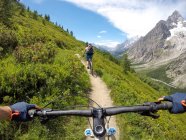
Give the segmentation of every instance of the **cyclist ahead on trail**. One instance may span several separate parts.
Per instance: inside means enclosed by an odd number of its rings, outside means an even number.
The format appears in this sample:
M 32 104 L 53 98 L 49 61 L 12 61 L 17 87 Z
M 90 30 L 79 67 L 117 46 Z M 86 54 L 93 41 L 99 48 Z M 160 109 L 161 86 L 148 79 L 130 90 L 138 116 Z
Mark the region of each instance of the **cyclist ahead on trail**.
M 89 67 L 89 60 L 92 66 L 92 59 L 94 52 L 94 50 L 92 44 L 86 43 L 86 47 L 85 50 L 87 63 L 87 68 L 89 69 L 88 65 Z

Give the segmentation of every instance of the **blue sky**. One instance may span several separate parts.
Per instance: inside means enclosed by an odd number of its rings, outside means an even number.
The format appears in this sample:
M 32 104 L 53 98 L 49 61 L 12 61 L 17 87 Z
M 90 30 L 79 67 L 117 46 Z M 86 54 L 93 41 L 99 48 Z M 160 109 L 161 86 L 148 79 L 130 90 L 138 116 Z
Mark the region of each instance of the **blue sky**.
M 106 42 L 110 44 L 106 44 L 111 47 L 116 45 L 117 44 L 122 42 L 125 40 L 125 36 L 122 31 L 121 31 L 113 26 L 105 17 L 101 16 L 98 14 L 89 10 L 84 9 L 73 4 L 65 1 L 51 0 L 40 1 L 28 0 L 22 0 L 22 4 L 23 3 L 27 6 L 29 6 L 31 10 L 36 10 L 41 14 L 49 14 L 51 19 L 51 21 L 56 22 L 64 27 L 64 29 L 68 29 L 67 28 L 71 31 L 73 31 L 75 37 L 80 40 L 87 41 L 92 43 L 96 43 L 104 45 L 105 41 Z
M 101 45 L 105 45 L 111 47 L 115 47 L 116 44 L 124 42 L 128 38 L 136 36 L 143 36 L 154 27 L 156 23 L 160 20 L 165 20 L 171 15 L 174 10 L 178 10 L 182 15 L 182 16 L 186 17 L 185 9 L 186 5 L 186 0 L 21 0 L 21 2 L 28 6 L 33 10 L 37 10 L 41 14 L 49 14 L 53 22 L 56 22 L 61 25 L 66 29 L 72 30 L 74 34 L 77 39 L 94 43 Z

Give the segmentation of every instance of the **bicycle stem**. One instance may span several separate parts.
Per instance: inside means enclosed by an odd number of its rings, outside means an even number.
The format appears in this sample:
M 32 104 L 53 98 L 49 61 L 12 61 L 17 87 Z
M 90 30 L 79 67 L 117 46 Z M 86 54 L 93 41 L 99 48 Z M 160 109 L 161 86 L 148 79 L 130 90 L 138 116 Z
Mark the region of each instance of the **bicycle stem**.
M 103 137 L 106 133 L 105 125 L 104 118 L 105 114 L 104 116 L 104 112 L 103 108 L 99 108 L 101 109 L 93 109 L 93 113 L 92 111 L 93 115 L 93 132 L 96 137 Z

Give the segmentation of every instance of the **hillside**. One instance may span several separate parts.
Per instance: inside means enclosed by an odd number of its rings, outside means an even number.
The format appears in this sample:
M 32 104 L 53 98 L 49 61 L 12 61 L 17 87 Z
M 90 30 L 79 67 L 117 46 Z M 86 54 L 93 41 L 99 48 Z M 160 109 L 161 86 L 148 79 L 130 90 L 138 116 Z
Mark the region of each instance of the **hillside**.
M 87 106 L 89 100 L 80 96 L 88 96 L 90 88 L 90 80 L 87 72 L 84 66 L 75 55 L 77 53 L 81 54 L 84 46 L 84 42 L 76 40 L 74 37 L 60 27 L 55 25 L 35 12 L 30 11 L 21 4 L 15 1 L 9 0 L 12 5 L 12 14 L 9 18 L 9 23 L 1 21 L 0 32 L 0 51 L 1 55 L 0 62 L 0 98 L 2 105 L 7 105 L 12 104 L 18 101 L 25 101 L 36 104 L 42 107 L 54 100 L 54 102 L 47 107 L 52 108 L 68 108 L 69 106 L 82 104 Z M 154 83 L 148 79 L 139 77 L 136 73 L 128 72 L 124 73 L 120 63 L 109 54 L 96 50 L 93 61 L 95 71 L 105 82 L 110 89 L 113 100 L 115 105 L 130 105 L 141 104 L 146 101 L 156 101 L 160 96 L 168 94 L 168 89 Z M 51 120 L 42 125 L 38 119 L 27 123 L 5 122 L 0 122 L 0 139 L 54 139 L 60 139 L 75 140 L 84 139 L 83 132 L 86 128 L 87 122 L 86 118 L 72 117 L 63 117 Z M 185 126 L 181 124 L 185 123 L 185 115 L 170 115 L 168 112 L 162 111 L 160 119 L 155 120 L 136 114 L 127 114 L 117 117 L 118 124 L 120 124 L 121 139 L 185 139 Z

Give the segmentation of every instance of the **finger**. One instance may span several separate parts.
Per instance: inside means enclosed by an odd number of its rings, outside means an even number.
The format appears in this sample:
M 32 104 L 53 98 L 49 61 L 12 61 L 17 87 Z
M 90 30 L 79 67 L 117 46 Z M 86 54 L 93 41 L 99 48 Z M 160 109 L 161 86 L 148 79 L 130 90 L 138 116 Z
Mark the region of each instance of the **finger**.
M 184 100 L 182 100 L 181 103 L 185 108 L 186 106 L 186 101 Z
M 164 96 L 158 99 L 159 102 L 160 100 L 160 102 L 164 100 Z
M 41 110 L 42 108 L 36 105 L 35 108 L 36 109 Z

